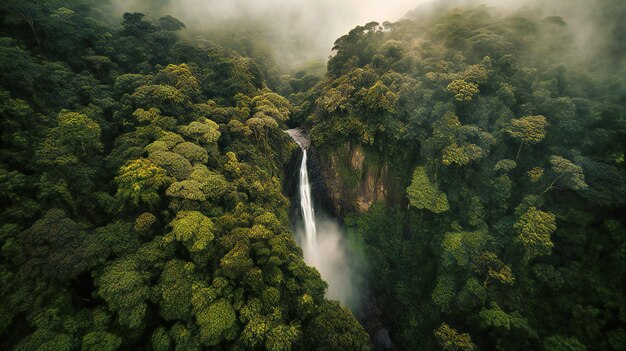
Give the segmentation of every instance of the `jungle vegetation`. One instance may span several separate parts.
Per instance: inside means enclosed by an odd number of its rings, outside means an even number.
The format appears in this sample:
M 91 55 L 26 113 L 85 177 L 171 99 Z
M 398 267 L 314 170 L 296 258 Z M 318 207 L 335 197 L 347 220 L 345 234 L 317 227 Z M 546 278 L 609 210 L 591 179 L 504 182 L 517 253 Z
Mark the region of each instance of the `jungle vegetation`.
M 249 37 L 225 46 L 221 40 L 185 34 L 187 25 L 173 16 L 129 13 L 113 19 L 102 0 L 4 0 L 0 8 L 0 350 L 370 350 L 374 344 L 351 310 L 323 297 L 327 285 L 315 269 L 306 265 L 291 232 L 290 202 L 284 190 L 286 170 L 300 149 L 282 130 L 303 125 L 319 154 L 334 154 L 344 145 L 363 147 L 367 161 L 389 169 L 388 186 L 403 196 L 381 200 L 366 210 L 342 214 L 350 245 L 366 264 L 365 285 L 381 310 L 380 318 L 397 350 L 544 350 L 549 351 L 624 350 L 626 346 L 626 167 L 625 4 L 618 0 L 597 0 L 592 13 L 599 32 L 597 50 L 582 54 L 574 44 L 576 25 L 554 14 L 528 8 L 508 15 L 482 5 L 442 10 L 426 18 L 413 13 L 401 21 L 359 25 L 336 41 L 323 79 L 315 67 L 285 74 L 277 69 L 269 51 Z

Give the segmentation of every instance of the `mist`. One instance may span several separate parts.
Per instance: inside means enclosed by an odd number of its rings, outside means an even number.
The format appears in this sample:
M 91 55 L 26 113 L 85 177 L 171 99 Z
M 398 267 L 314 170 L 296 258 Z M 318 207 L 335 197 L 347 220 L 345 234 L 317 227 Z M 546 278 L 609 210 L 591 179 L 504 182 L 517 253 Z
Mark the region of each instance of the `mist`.
M 597 19 L 600 1 L 596 3 L 583 0 L 556 0 L 552 1 L 530 0 L 523 1 L 507 0 L 343 0 L 339 1 L 327 0 L 308 1 L 304 0 L 265 0 L 261 1 L 241 0 L 222 1 L 218 0 L 112 0 L 114 13 L 119 16 L 125 12 L 141 12 L 154 19 L 164 15 L 172 15 L 186 23 L 189 35 L 205 37 L 228 49 L 234 49 L 247 56 L 261 57 L 270 56 L 279 71 L 287 73 L 311 65 L 323 66 L 332 53 L 331 49 L 335 40 L 356 26 L 375 21 L 381 23 L 385 21 L 395 22 L 405 17 L 420 21 L 429 20 L 446 10 L 458 7 L 471 7 L 483 4 L 493 8 L 502 15 L 510 15 L 518 12 L 539 11 L 545 16 L 560 16 L 567 22 L 572 33 L 572 49 L 579 55 L 587 57 L 605 46 L 604 36 L 613 28 L 602 28 Z M 237 46 L 237 40 L 244 41 Z
M 329 285 L 325 296 L 330 299 L 336 300 L 355 311 L 360 307 L 359 283 L 362 271 L 359 261 L 350 248 L 340 225 L 336 220 L 318 214 L 316 218 L 317 234 L 317 243 L 314 248 L 306 244 L 303 227 L 296 232 L 296 239 L 303 250 L 305 262 L 318 270 L 321 276 Z
M 224 32 L 228 40 L 233 38 L 227 34 L 240 30 L 242 25 L 247 27 L 267 43 L 275 61 L 283 71 L 288 71 L 313 62 L 325 62 L 330 54 L 334 41 L 357 25 L 373 21 L 396 21 L 403 17 L 406 13 L 427 0 L 393 0 L 387 1 L 365 0 L 344 0 L 340 1 L 326 0 L 307 1 L 303 0 L 265 0 L 261 1 L 241 0 L 224 1 L 214 0 L 166 0 L 156 1 L 134 0 L 113 0 L 115 11 L 118 16 L 125 12 L 141 12 L 152 18 L 167 14 L 174 16 L 186 23 L 189 32 L 200 35 L 207 32 Z M 228 45 L 226 39 L 219 45 Z

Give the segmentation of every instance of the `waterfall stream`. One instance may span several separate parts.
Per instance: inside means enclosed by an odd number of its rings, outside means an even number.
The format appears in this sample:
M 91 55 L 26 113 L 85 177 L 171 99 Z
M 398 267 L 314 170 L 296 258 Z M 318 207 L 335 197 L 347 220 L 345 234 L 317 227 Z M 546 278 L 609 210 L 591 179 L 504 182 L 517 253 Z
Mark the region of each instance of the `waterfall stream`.
M 305 228 L 305 243 L 308 249 L 314 251 L 316 250 L 317 240 L 315 217 L 311 194 L 311 188 L 308 175 L 307 164 L 307 152 L 306 148 L 302 148 L 303 154 L 299 174 L 300 178 L 299 183 L 300 202 Z
M 348 255 L 342 229 L 337 221 L 321 213 L 316 216 L 312 195 L 311 182 L 309 174 L 307 153 L 310 143 L 306 137 L 300 129 L 291 129 L 286 131 L 296 142 L 302 150 L 302 159 L 300 164 L 298 188 L 301 214 L 303 223 L 296 231 L 296 237 L 303 250 L 305 262 L 317 269 L 322 277 L 328 284 L 327 297 L 338 301 L 347 306 L 354 307 L 359 303 L 353 293 L 353 274 L 354 262 L 349 262 Z

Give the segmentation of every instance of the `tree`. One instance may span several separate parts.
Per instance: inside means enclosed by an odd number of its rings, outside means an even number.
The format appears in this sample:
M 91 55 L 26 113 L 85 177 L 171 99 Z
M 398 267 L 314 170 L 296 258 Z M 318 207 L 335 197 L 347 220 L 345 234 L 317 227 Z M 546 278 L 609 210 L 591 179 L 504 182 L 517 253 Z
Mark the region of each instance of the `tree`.
M 144 14 L 135 12 L 136 13 L 123 13 L 123 22 L 122 24 L 123 28 L 122 35 L 133 36 L 139 38 L 144 38 L 150 33 L 156 31 L 156 27 L 148 21 L 143 20 Z
M 99 79 L 103 79 L 102 71 L 108 68 L 112 65 L 112 61 L 109 57 L 102 55 L 95 55 L 87 55 L 82 57 L 82 59 L 91 65 L 95 69 Z
M 572 337 L 568 337 L 561 335 L 554 335 L 547 338 L 544 343 L 544 349 L 547 351 L 585 351 L 588 349 L 577 339 Z
M 159 306 L 160 308 L 160 314 L 166 321 L 178 320 L 187 321 L 191 316 L 191 312 L 192 288 L 194 275 L 193 275 L 195 267 L 192 263 L 179 260 L 172 260 L 166 263 L 159 279 L 159 284 L 155 287 L 160 296 Z
M 456 294 L 456 279 L 451 274 L 445 274 L 441 275 L 437 278 L 436 284 L 431 294 L 431 298 L 434 304 L 439 307 L 441 311 L 445 312 L 449 311 L 451 305 L 455 298 Z
M 166 171 L 148 159 L 141 158 L 136 160 L 130 161 L 118 171 L 118 176 L 114 179 L 118 185 L 118 189 L 117 194 L 122 200 L 135 206 L 146 205 L 150 208 L 155 208 L 158 204 L 160 200 L 159 190 L 173 182 L 173 179 L 167 175 Z
M 42 43 L 39 37 L 35 23 L 48 10 L 47 4 L 42 4 L 30 2 L 26 2 L 13 0 L 10 0 L 2 4 L 2 10 L 5 10 L 9 15 L 6 20 L 10 23 L 16 23 L 25 22 L 28 26 L 38 46 Z
M 448 200 L 445 194 L 439 190 L 437 184 L 433 184 L 428 177 L 424 167 L 417 167 L 414 172 L 411 184 L 407 189 L 407 196 L 409 200 L 409 204 L 415 208 L 428 210 L 434 213 L 439 213 L 447 211 L 449 209 Z
M 342 307 L 336 302 L 325 302 L 318 307 L 309 325 L 303 333 L 303 344 L 315 351 L 337 351 L 346 350 L 363 351 L 371 349 L 367 335 L 360 324 L 356 320 L 351 317 L 349 311 Z
M 38 151 L 38 155 L 41 163 L 48 166 L 56 166 L 61 168 L 84 161 L 95 153 L 102 150 L 102 145 L 100 141 L 101 129 L 97 123 L 87 116 L 81 113 L 63 110 L 57 115 L 57 126 L 50 130 L 46 139 Z
M 144 212 L 137 217 L 135 223 L 134 228 L 136 232 L 143 236 L 147 237 L 153 234 L 154 225 L 158 219 L 153 214 L 148 212 Z
M 232 339 L 235 334 L 232 331 L 237 329 L 237 317 L 234 308 L 226 299 L 222 298 L 209 302 L 206 298 L 204 289 L 194 286 L 193 309 L 196 317 L 196 321 L 200 328 L 200 341 L 207 346 L 215 346 L 225 339 Z
M 364 99 L 365 104 L 374 112 L 382 111 L 387 112 L 393 112 L 395 104 L 398 98 L 397 94 L 389 90 L 388 87 L 379 80 L 372 86 L 368 89 Z
M 503 263 L 494 252 L 488 251 L 482 251 L 481 253 L 474 256 L 472 260 L 474 271 L 484 277 L 483 287 L 487 288 L 490 283 L 495 281 L 503 285 L 512 285 L 516 279 L 513 276 L 511 268 Z
M 455 329 L 451 327 L 446 323 L 442 323 L 440 327 L 433 332 L 439 344 L 443 350 L 448 351 L 471 351 L 476 350 L 476 346 L 472 342 L 469 334 L 465 333 L 461 334 Z
M 173 86 L 160 84 L 150 84 L 148 85 L 143 85 L 136 89 L 132 96 L 139 107 L 150 109 L 151 108 L 157 108 L 167 115 L 182 116 L 184 113 L 185 108 L 188 103 L 187 98 L 182 92 Z
M 557 229 L 555 216 L 551 213 L 541 211 L 534 207 L 530 207 L 525 213 L 520 216 L 514 225 L 514 229 L 517 231 L 518 235 L 517 239 L 522 243 L 526 251 L 525 256 L 527 260 L 531 259 L 538 256 L 549 255 L 553 246 L 550 236 Z
M 160 18 L 159 21 L 159 27 L 165 30 L 170 31 L 177 31 L 181 30 L 187 26 L 184 23 L 177 19 L 169 15 Z
M 67 281 L 77 276 L 85 271 L 91 263 L 87 258 L 86 245 L 85 247 L 86 230 L 85 226 L 70 219 L 62 209 L 50 209 L 43 217 L 35 222 L 32 226 L 21 233 L 18 241 L 22 248 L 22 252 L 21 272 L 28 277 L 40 277 L 53 281 Z
M 201 95 L 200 88 L 200 84 L 197 78 L 193 74 L 191 70 L 187 64 L 173 65 L 175 64 L 170 64 L 163 69 L 155 76 L 154 81 L 159 84 L 166 84 L 176 88 L 179 91 L 185 95 L 193 99 L 197 98 Z
M 461 101 L 471 101 L 475 94 L 479 93 L 478 85 L 474 83 L 466 81 L 462 79 L 458 79 L 452 81 L 447 87 L 446 89 L 454 94 L 456 100 Z
M 219 131 L 219 127 L 216 123 L 209 119 L 205 118 L 201 118 L 196 121 L 191 122 L 189 125 L 180 128 L 180 132 L 185 136 L 202 145 L 207 145 L 216 142 L 220 138 L 221 134 Z
M 98 287 L 97 294 L 104 299 L 111 310 L 117 313 L 119 323 L 123 326 L 133 329 L 138 329 L 142 327 L 147 311 L 147 301 L 150 290 L 147 284 L 149 278 L 148 274 L 140 270 L 136 261 L 131 258 L 126 258 L 114 262 L 105 268 L 96 281 Z
M 557 155 L 552 155 L 549 160 L 551 165 L 551 169 L 555 176 L 553 180 L 542 193 L 543 194 L 552 189 L 557 182 L 573 190 L 579 190 L 587 188 L 588 186 L 585 182 L 583 171 L 581 167 L 562 157 Z
M 95 331 L 87 334 L 82 338 L 82 342 L 81 351 L 114 351 L 118 350 L 122 343 L 122 339 L 117 335 L 105 332 L 101 332 Z
M 517 119 L 512 119 L 509 126 L 506 128 L 506 132 L 512 137 L 520 142 L 520 145 L 517 152 L 516 160 L 518 160 L 521 149 L 524 144 L 536 144 L 542 141 L 545 137 L 546 133 L 545 129 L 548 124 L 544 116 L 540 115 L 528 116 Z
M 486 155 L 485 151 L 478 146 L 472 143 L 468 143 L 460 147 L 455 143 L 453 143 L 445 147 L 442 151 L 442 164 L 447 165 L 455 164 L 459 166 L 464 166 L 468 164 L 472 161 L 477 160 L 482 158 Z
M 184 142 L 176 145 L 172 150 L 173 152 L 178 154 L 186 158 L 192 163 L 206 163 L 208 160 L 208 154 L 206 149 L 194 143 L 188 142 Z
M 171 152 L 165 151 L 157 151 L 149 153 L 148 159 L 153 163 L 166 170 L 168 175 L 178 180 L 183 180 L 189 177 L 193 168 L 189 160 L 179 154 Z
M 213 222 L 201 213 L 197 211 L 181 211 L 176 216 L 176 217 L 169 225 L 173 231 L 165 236 L 165 240 L 169 242 L 175 240 L 184 244 L 187 249 L 191 252 L 205 250 L 214 237 L 213 231 Z
M 133 112 L 133 116 L 141 123 L 147 123 L 156 127 L 160 130 L 166 131 L 170 131 L 174 129 L 176 125 L 176 119 L 172 117 L 162 116 L 158 108 L 151 108 L 147 110 L 140 108 Z

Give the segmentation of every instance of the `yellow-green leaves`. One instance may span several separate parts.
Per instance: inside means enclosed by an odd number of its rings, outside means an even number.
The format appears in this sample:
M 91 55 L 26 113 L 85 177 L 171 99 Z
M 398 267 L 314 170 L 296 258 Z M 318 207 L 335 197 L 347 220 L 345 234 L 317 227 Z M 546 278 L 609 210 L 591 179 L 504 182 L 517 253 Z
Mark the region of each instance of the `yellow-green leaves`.
M 235 311 L 231 304 L 227 300 L 222 298 L 215 301 L 206 307 L 207 308 L 196 309 L 195 313 L 197 322 L 200 327 L 200 339 L 202 343 L 208 346 L 218 345 L 223 339 L 232 339 L 236 334 L 232 333 L 232 329 L 236 328 L 236 323 L 237 319 Z
M 192 163 L 206 163 L 208 160 L 208 154 L 206 149 L 194 143 L 188 142 L 184 142 L 175 146 L 172 150 L 173 152 L 178 154 L 186 158 Z
M 462 79 L 456 79 L 449 84 L 446 89 L 454 94 L 456 100 L 461 101 L 472 101 L 473 96 L 479 92 L 478 85 L 474 83 L 469 82 Z
M 205 118 L 201 118 L 196 121 L 191 122 L 189 125 L 180 127 L 180 132 L 185 136 L 198 143 L 202 145 L 213 143 L 217 141 L 221 135 L 219 131 L 219 126 L 213 121 L 209 119 Z
M 368 89 L 364 97 L 364 101 L 368 108 L 374 111 L 385 111 L 389 112 L 393 111 L 396 102 L 398 98 L 398 95 L 388 89 L 388 87 L 379 80 L 375 84 Z
M 460 333 L 455 329 L 451 327 L 445 323 L 442 323 L 440 327 L 434 331 L 434 335 L 443 351 L 471 351 L 476 350 L 476 346 L 472 342 L 469 334 L 465 333 Z
M 539 167 L 534 167 L 528 171 L 527 174 L 532 182 L 534 183 L 538 182 L 541 178 L 544 172 L 543 168 Z
M 171 260 L 164 265 L 156 290 L 160 296 L 160 314 L 164 319 L 169 321 L 178 319 L 183 321 L 190 318 L 191 311 L 192 289 L 194 264 L 180 260 Z
M 95 152 L 102 150 L 102 145 L 100 141 L 101 129 L 97 123 L 87 116 L 81 113 L 64 110 L 57 115 L 57 126 L 51 129 L 41 148 L 37 151 L 37 155 L 41 164 L 52 166 L 66 166 L 74 164 L 86 159 L 86 157 Z
M 200 95 L 200 88 L 198 80 L 193 75 L 187 64 L 173 65 L 175 64 L 170 64 L 160 71 L 155 77 L 155 81 L 160 83 L 167 84 L 174 87 L 184 94 L 191 97 L 195 97 Z
M 137 206 L 144 204 L 150 207 L 154 207 L 159 202 L 160 198 L 158 193 L 159 189 L 174 181 L 167 174 L 165 170 L 148 159 L 141 158 L 136 160 L 130 161 L 125 165 L 121 167 L 115 180 L 118 185 L 117 195 L 123 200 Z
M 417 167 L 414 172 L 411 184 L 407 189 L 407 195 L 410 205 L 419 209 L 425 209 L 435 213 L 439 213 L 447 211 L 449 207 L 447 198 L 445 194 L 439 190 L 437 184 L 433 184 L 428 177 L 424 167 Z
M 472 143 L 468 143 L 460 147 L 455 143 L 453 143 L 445 147 L 442 151 L 442 164 L 447 165 L 445 166 L 455 164 L 459 166 L 464 166 L 470 163 L 471 161 L 479 159 L 485 156 L 485 151 L 478 146 Z
M 142 327 L 147 308 L 146 300 L 149 294 L 149 287 L 147 286 L 148 274 L 140 271 L 137 262 L 132 259 L 125 259 L 116 262 L 105 268 L 101 276 L 97 279 L 98 293 L 107 303 L 110 309 L 118 313 L 119 324 L 133 329 Z
M 243 242 L 239 242 L 220 260 L 221 273 L 232 279 L 236 279 L 242 276 L 252 268 L 253 262 L 250 256 L 250 250 L 247 244 Z
M 546 133 L 545 129 L 548 124 L 544 116 L 540 115 L 528 116 L 517 119 L 512 119 L 509 126 L 507 127 L 506 131 L 509 135 L 525 144 L 536 144 L 542 141 L 545 137 Z
M 491 238 L 485 228 L 484 230 L 468 231 L 457 231 L 445 233 L 441 244 L 443 252 L 442 253 L 443 266 L 450 267 L 454 264 L 462 267 L 468 265 L 471 255 L 485 245 L 488 240 Z
M 204 250 L 214 237 L 213 231 L 213 222 L 201 213 L 197 211 L 182 211 L 177 214 L 176 218 L 168 225 L 172 228 L 172 232 L 166 235 L 164 239 L 168 242 L 175 240 L 184 244 L 190 252 L 195 252 Z
M 437 282 L 433 291 L 431 295 L 432 301 L 443 311 L 448 310 L 454 300 L 456 293 L 456 281 L 454 276 L 449 274 L 440 275 L 437 279 Z
M 490 283 L 494 281 L 504 285 L 509 285 L 513 284 L 515 280 L 511 268 L 503 263 L 494 252 L 488 251 L 482 251 L 481 253 L 473 256 L 472 261 L 472 265 L 475 272 L 483 277 L 484 280 L 483 285 L 486 289 Z
M 562 157 L 557 155 L 551 156 L 549 161 L 552 167 L 552 171 L 557 175 L 557 180 L 562 184 L 574 190 L 579 190 L 587 188 L 588 186 L 585 181 L 583 171 L 581 167 Z
M 550 235 L 557 229 L 555 216 L 551 213 L 541 211 L 534 207 L 530 207 L 526 212 L 519 217 L 513 228 L 518 232 L 518 239 L 522 244 L 526 251 L 525 258 L 530 259 L 540 256 L 549 255 L 554 245 L 551 240 Z

